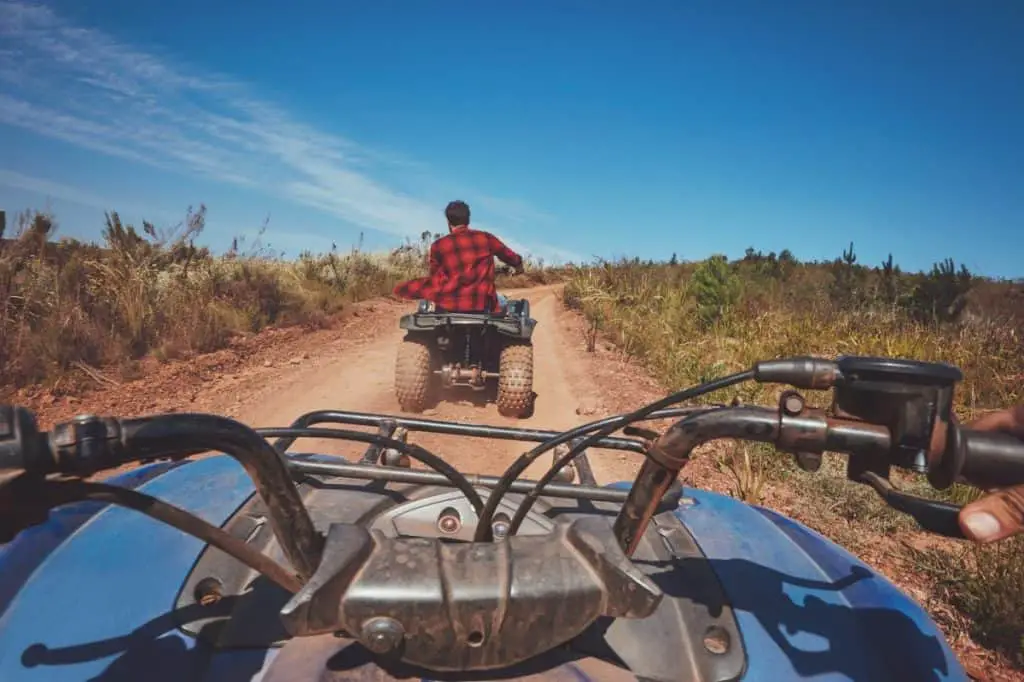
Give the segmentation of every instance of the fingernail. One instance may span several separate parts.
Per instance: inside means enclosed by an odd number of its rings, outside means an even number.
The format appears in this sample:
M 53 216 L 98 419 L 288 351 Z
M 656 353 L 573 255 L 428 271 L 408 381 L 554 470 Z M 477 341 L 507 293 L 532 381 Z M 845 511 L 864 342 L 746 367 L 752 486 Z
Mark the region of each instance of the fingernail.
M 975 512 L 965 516 L 964 523 L 968 531 L 976 539 L 980 541 L 985 541 L 999 534 L 1001 530 L 1001 526 L 996 517 L 987 512 Z

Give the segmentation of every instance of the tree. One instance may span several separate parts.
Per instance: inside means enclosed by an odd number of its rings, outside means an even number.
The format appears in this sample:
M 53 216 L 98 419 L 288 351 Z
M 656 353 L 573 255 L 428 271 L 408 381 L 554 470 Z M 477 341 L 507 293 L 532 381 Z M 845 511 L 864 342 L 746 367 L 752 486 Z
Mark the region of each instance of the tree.
M 740 281 L 724 255 L 716 254 L 698 266 L 693 273 L 693 284 L 700 322 L 705 326 L 711 324 L 725 316 L 738 301 L 740 293 Z

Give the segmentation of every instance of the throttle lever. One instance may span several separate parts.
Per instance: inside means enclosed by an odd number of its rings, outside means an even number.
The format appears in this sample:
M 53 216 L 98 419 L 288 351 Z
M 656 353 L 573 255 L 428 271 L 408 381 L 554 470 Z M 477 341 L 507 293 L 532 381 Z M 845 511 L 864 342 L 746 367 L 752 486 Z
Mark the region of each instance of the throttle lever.
M 958 516 L 961 506 L 908 494 L 898 490 L 886 479 L 873 472 L 867 471 L 861 474 L 859 481 L 872 487 L 891 508 L 911 516 L 923 530 L 936 534 L 956 539 L 966 539 L 958 521 Z

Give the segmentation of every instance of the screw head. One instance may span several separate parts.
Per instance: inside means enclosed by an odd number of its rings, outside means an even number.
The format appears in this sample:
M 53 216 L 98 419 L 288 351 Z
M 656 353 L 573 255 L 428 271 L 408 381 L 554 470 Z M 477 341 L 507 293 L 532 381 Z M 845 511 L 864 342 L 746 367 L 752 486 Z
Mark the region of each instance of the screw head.
M 503 512 L 495 515 L 492 525 L 492 533 L 495 540 L 501 540 L 505 538 L 510 530 L 511 520 Z
M 783 408 L 786 413 L 792 416 L 798 415 L 804 409 L 804 401 L 802 397 L 797 394 L 790 394 L 785 397 L 783 404 Z
M 397 650 L 404 640 L 404 629 L 398 621 L 387 617 L 378 617 L 367 620 L 363 625 L 360 639 L 365 646 L 376 654 L 386 654 Z
M 220 601 L 223 595 L 223 586 L 220 580 L 213 576 L 209 576 L 200 580 L 194 587 L 193 595 L 194 601 L 204 607 L 213 605 Z
M 440 517 L 438 521 L 438 527 L 440 531 L 447 534 L 451 534 L 457 532 L 461 527 L 460 519 L 455 514 L 445 514 Z
M 719 626 L 712 626 L 706 632 L 703 639 L 704 646 L 707 651 L 715 655 L 722 655 L 728 652 L 731 646 L 731 639 L 728 632 Z

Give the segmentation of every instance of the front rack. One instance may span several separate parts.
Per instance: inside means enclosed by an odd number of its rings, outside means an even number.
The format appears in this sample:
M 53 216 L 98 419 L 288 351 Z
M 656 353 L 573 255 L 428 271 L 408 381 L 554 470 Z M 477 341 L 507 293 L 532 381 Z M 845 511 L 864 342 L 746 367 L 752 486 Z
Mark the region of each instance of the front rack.
M 452 487 L 452 483 L 441 473 L 380 464 L 384 448 L 378 444 L 370 444 L 357 463 L 334 461 L 342 458 L 330 456 L 311 456 L 286 452 L 297 440 L 304 437 L 323 438 L 322 428 L 315 434 L 307 431 L 320 423 L 377 428 L 378 436 L 392 438 L 398 429 L 414 432 L 533 443 L 543 443 L 559 435 L 559 431 L 444 422 L 439 420 L 337 410 L 321 410 L 303 414 L 286 429 L 257 429 L 261 435 L 274 438 L 273 447 L 285 457 L 289 469 L 296 474 L 336 476 L 355 479 Z M 579 478 L 579 484 L 553 482 L 544 487 L 546 497 L 596 501 L 622 504 L 628 496 L 628 490 L 607 488 L 598 485 L 586 452 L 574 460 Z M 597 448 L 644 454 L 646 444 L 634 438 L 604 437 L 595 444 Z M 500 481 L 498 477 L 468 473 L 467 477 L 473 487 L 492 488 Z M 512 484 L 510 492 L 525 494 L 534 488 L 536 481 L 521 478 Z M 677 497 L 682 491 L 677 485 L 668 497 Z M 568 443 L 572 448 L 584 438 L 579 438 Z

